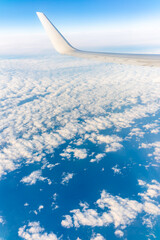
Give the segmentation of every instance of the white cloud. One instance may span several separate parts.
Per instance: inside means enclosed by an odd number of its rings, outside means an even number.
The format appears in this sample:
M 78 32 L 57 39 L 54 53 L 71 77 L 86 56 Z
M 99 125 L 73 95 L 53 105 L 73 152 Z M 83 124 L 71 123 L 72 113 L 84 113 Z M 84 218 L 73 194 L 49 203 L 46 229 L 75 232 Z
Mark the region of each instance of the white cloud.
M 87 155 L 86 149 L 74 149 L 74 157 L 80 159 L 84 159 L 88 156 Z
M 148 144 L 144 143 L 140 144 L 139 148 L 149 149 L 151 149 L 149 148 L 154 149 L 153 154 L 149 154 L 149 156 L 153 156 L 158 163 L 160 160 L 160 141 L 156 141 L 158 142 L 150 143 L 146 143 Z
M 38 207 L 38 211 L 40 212 L 44 207 L 45 206 L 41 205 Z
M 62 185 L 67 184 L 68 184 L 71 179 L 73 178 L 74 174 L 72 173 L 66 173 L 62 174 L 65 176 L 62 178 L 61 184 L 64 184 Z
M 145 133 L 139 128 L 133 128 L 129 134 L 128 138 L 129 137 L 135 136 L 141 138 L 143 137 Z
M 66 228 L 74 227 L 73 226 L 72 219 L 70 215 L 65 215 L 65 219 L 61 221 L 61 225 Z
M 55 167 L 59 165 L 60 165 L 60 163 L 57 163 L 53 164 L 48 164 L 44 165 L 43 169 L 44 167 L 45 169 L 45 167 L 51 170 Z
M 133 221 L 137 216 L 138 213 L 142 212 L 143 206 L 142 204 L 135 201 L 119 198 L 121 197 L 114 197 L 104 191 L 103 191 L 101 195 L 101 198 L 97 200 L 97 204 L 99 208 L 104 209 L 109 209 L 107 212 L 107 210 L 101 213 L 98 213 L 98 211 L 93 209 L 83 209 L 82 211 L 79 209 L 72 210 L 70 211 L 73 216 L 74 217 L 70 218 L 71 216 L 70 215 L 66 215 L 64 220 L 62 221 L 65 221 L 65 227 L 69 227 L 68 228 L 72 226 L 72 224 L 77 228 L 81 226 L 89 226 L 93 227 L 100 226 L 98 227 L 107 226 L 113 223 L 115 227 L 115 228 L 120 227 L 125 227 L 133 222 Z M 70 220 L 68 224 L 68 219 Z M 64 226 L 64 224 L 61 225 Z
M 121 174 L 121 169 L 118 168 L 118 165 L 114 165 L 116 166 L 112 167 L 112 169 L 114 172 L 114 174 Z
M 126 225 L 128 225 L 137 217 L 138 213 L 142 212 L 143 207 L 141 203 L 139 203 L 136 201 L 127 199 L 123 199 L 119 197 L 118 196 L 114 197 L 102 190 L 101 197 L 97 202 L 98 206 L 103 209 L 108 208 L 109 210 L 109 215 L 108 215 L 112 220 L 115 226 L 116 227 L 121 226 L 126 227 Z
M 155 121 L 157 122 L 153 123 L 147 124 L 143 126 L 146 130 L 150 130 L 150 132 L 154 134 L 158 134 L 160 130 L 159 122 Z
M 124 234 L 121 230 L 116 230 L 115 233 L 116 236 L 121 238 L 122 236 L 123 238 Z
M 53 195 L 53 200 L 56 201 L 58 196 L 57 192 L 56 194 L 55 192 Z
M 52 199 L 53 197 L 53 201 L 51 205 L 52 206 L 52 210 L 54 210 L 60 207 L 58 206 L 57 202 L 57 200 L 58 194 L 56 193 L 54 193 Z
M 24 225 L 24 226 L 19 228 L 18 232 L 18 236 L 25 240 L 56 240 L 61 239 L 59 238 L 53 233 L 52 232 L 48 234 L 49 233 L 46 233 L 44 228 L 40 226 L 40 223 L 38 222 L 29 222 L 28 225 Z
M 85 159 L 87 157 L 87 153 L 86 149 L 82 149 L 67 147 L 64 151 L 64 153 L 59 154 L 63 157 L 67 157 L 65 158 L 70 159 L 71 157 L 71 153 L 73 153 L 74 158 L 81 159 Z
M 160 196 L 160 183 L 155 180 L 152 180 L 151 184 L 147 184 L 145 181 L 139 180 L 138 181 L 139 185 L 143 187 L 147 188 L 147 191 L 143 193 L 139 193 L 140 196 L 143 197 L 144 200 L 149 201 L 147 200 L 151 201 L 153 199 L 158 198 L 156 197 Z
M 145 202 L 144 205 L 144 211 L 149 214 L 152 215 L 160 215 L 160 207 L 159 207 L 154 204 L 150 202 Z
M 141 187 L 142 186 L 146 185 L 146 182 L 140 179 L 139 178 L 138 183 Z
M 30 205 L 27 203 L 24 204 L 25 208 L 26 207 Z
M 0 216 L 0 224 L 4 224 L 5 222 L 2 216 Z
M 83 210 L 77 209 L 71 210 L 69 215 L 65 215 L 61 223 L 63 227 L 69 228 L 75 226 L 73 227 L 79 228 L 80 226 L 84 226 L 99 227 L 108 226 L 111 224 L 113 224 L 116 230 L 115 233 L 117 236 L 122 237 L 124 233 L 121 231 L 129 225 L 131 225 L 133 221 L 137 218 L 138 214 L 143 214 L 143 218 L 142 216 L 143 223 L 148 225 L 149 220 L 154 218 L 158 215 L 160 215 L 160 207 L 157 202 L 156 202 L 151 199 L 159 194 L 159 188 L 158 183 L 153 180 L 151 184 L 146 184 L 147 191 L 143 194 L 140 193 L 142 199 L 141 203 L 135 200 L 130 200 L 127 198 L 122 198 L 118 196 L 113 196 L 105 191 L 104 189 L 101 194 L 101 198 L 96 201 L 98 208 L 94 209 L 90 209 L 88 204 L 80 204 Z M 157 193 L 151 194 L 150 189 L 156 189 Z M 139 180 L 139 184 L 144 188 L 144 182 Z M 144 196 L 147 195 L 147 198 Z
M 89 239 L 92 240 L 106 240 L 101 234 L 97 233 L 98 234 L 93 234 L 93 236 Z
M 40 170 L 39 170 L 32 172 L 29 176 L 23 177 L 21 180 L 21 182 L 25 184 L 30 185 L 36 184 L 37 181 L 45 181 L 47 178 L 42 177 L 42 171 Z
M 103 143 L 106 144 L 105 152 L 113 152 L 117 151 L 123 147 L 123 145 L 119 143 L 123 141 L 123 139 L 115 135 L 102 135 L 94 133 L 88 136 L 87 134 L 86 137 L 87 138 L 94 143 L 103 144 Z
M 102 153 L 104 154 L 101 153 L 99 154 L 97 154 L 94 159 L 91 159 L 90 162 L 97 162 L 97 163 L 107 154 Z

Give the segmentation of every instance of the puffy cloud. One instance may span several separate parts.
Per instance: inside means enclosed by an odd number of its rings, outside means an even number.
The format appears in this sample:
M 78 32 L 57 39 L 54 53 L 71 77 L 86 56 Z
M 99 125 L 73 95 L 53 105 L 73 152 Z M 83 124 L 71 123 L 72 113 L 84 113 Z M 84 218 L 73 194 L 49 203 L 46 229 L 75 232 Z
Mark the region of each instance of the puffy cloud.
M 120 230 L 116 230 L 115 233 L 116 236 L 119 237 L 123 237 L 124 235 L 124 233 Z
M 44 228 L 40 226 L 40 223 L 38 222 L 29 222 L 28 225 L 24 225 L 24 226 L 19 228 L 18 232 L 18 236 L 25 240 L 36 240 L 34 239 L 39 240 L 56 240 L 61 239 L 59 238 L 53 233 L 52 232 L 48 234 L 49 233 L 46 233 Z
M 101 153 L 99 154 L 97 154 L 94 159 L 91 159 L 90 162 L 97 162 L 97 163 L 107 154 L 102 153 L 104 154 Z
M 37 181 L 45 181 L 47 178 L 42 177 L 42 171 L 40 170 L 39 170 L 32 172 L 29 176 L 23 177 L 21 180 L 21 182 L 25 184 L 30 185 L 36 184 Z
M 24 204 L 25 208 L 26 207 L 30 205 L 27 203 Z
M 91 227 L 100 226 L 107 226 L 111 224 L 112 223 L 114 224 L 116 228 L 120 226 L 126 227 L 128 225 L 135 219 L 138 213 L 142 212 L 143 206 L 142 204 L 132 200 L 124 199 L 123 199 L 119 197 L 114 197 L 104 191 L 102 191 L 101 196 L 101 198 L 97 200 L 97 204 L 99 208 L 104 209 L 109 209 L 109 211 L 105 211 L 101 213 L 98 213 L 98 211 L 93 209 L 86 208 L 81 211 L 80 209 L 70 210 L 73 215 L 72 220 L 72 224 L 76 227 L 80 227 L 81 225 L 86 226 L 93 226 Z M 64 220 L 66 224 L 67 228 L 71 226 L 71 218 L 68 217 L 71 215 L 66 215 Z M 68 226 L 66 219 L 70 220 Z
M 144 136 L 145 132 L 144 132 L 139 128 L 133 128 L 129 134 L 129 136 L 127 138 L 134 136 L 142 138 Z
M 123 139 L 115 135 L 102 135 L 94 133 L 92 134 L 90 136 L 86 135 L 86 139 L 87 138 L 94 143 L 103 144 L 105 144 L 106 145 L 105 152 L 113 152 L 117 151 L 123 147 L 123 145 L 119 143 L 123 141 Z
M 160 207 L 159 207 L 154 204 L 150 202 L 145 202 L 144 205 L 144 211 L 149 214 L 152 215 L 160 215 Z
M 67 184 L 68 184 L 71 179 L 73 178 L 74 174 L 72 173 L 63 173 L 64 177 L 62 179 L 61 184 L 64 184 L 62 185 Z
M 53 197 L 53 201 L 51 205 L 52 206 L 52 210 L 54 210 L 60 207 L 57 205 L 57 200 L 58 194 L 56 193 L 54 193 L 52 199 Z
M 38 207 L 38 211 L 40 212 L 44 207 L 45 206 L 41 205 Z
M 74 157 L 74 158 L 81 159 L 85 159 L 87 157 L 87 153 L 86 149 L 82 149 L 67 147 L 64 151 L 64 153 L 59 154 L 63 157 L 65 157 L 69 159 L 71 158 L 71 153 L 73 153 Z
M 154 134 L 158 134 L 160 130 L 159 123 L 157 120 L 155 123 L 153 123 L 147 124 L 143 126 L 146 130 L 150 130 L 150 132 Z
M 44 163 L 42 167 L 42 169 L 43 169 L 47 168 L 51 170 L 55 167 L 59 165 L 60 165 L 60 163 L 50 164 L 47 163 L 49 162 L 45 163 Z
M 80 159 L 85 159 L 87 157 L 87 153 L 86 149 L 74 149 L 74 157 Z
M 93 235 L 90 240 L 106 240 L 101 234 L 97 233 L 98 234 L 93 234 Z
M 139 185 L 146 188 L 147 190 L 147 191 L 143 193 L 139 193 L 139 194 L 144 200 L 149 201 L 147 200 L 151 201 L 153 199 L 158 198 L 156 197 L 160 196 L 160 183 L 158 181 L 154 180 L 152 180 L 151 184 L 147 184 L 145 181 L 139 180 L 138 180 Z
M 66 228 L 74 227 L 73 226 L 72 219 L 70 215 L 65 215 L 65 219 L 63 221 L 62 219 L 61 225 Z
M 97 202 L 98 206 L 103 209 L 108 208 L 109 210 L 109 215 L 111 218 L 115 226 L 116 227 L 121 226 L 126 227 L 126 225 L 128 225 L 136 218 L 138 213 L 142 212 L 143 206 L 142 204 L 134 200 L 124 199 L 118 196 L 114 197 L 102 190 L 101 197 Z
M 101 196 L 96 202 L 98 209 L 90 209 L 88 204 L 80 204 L 83 210 L 75 209 L 70 211 L 71 215 L 65 215 L 61 223 L 63 227 L 69 228 L 74 226 L 74 227 L 78 228 L 81 226 L 86 226 L 97 227 L 108 226 L 113 223 L 116 229 L 116 233 L 115 231 L 116 236 L 122 237 L 124 233 L 120 230 L 125 228 L 133 222 L 140 213 L 143 213 L 143 223 L 148 225 L 148 221 L 160 214 L 160 207 L 157 202 L 151 200 L 153 197 L 157 197 L 159 193 L 159 188 L 158 183 L 153 180 L 152 183 L 154 184 L 146 184 L 147 190 L 144 194 L 138 194 L 142 196 L 142 200 L 143 201 L 139 202 L 135 200 L 130 200 L 127 198 L 122 198 L 119 196 L 113 196 L 104 190 L 102 191 Z M 139 180 L 139 184 L 144 187 L 145 182 Z M 151 189 L 156 189 L 157 192 L 151 194 Z M 145 195 L 148 195 L 146 200 Z
M 118 165 L 114 165 L 116 166 L 112 167 L 112 169 L 114 172 L 114 174 L 121 174 L 121 169 L 118 168 Z
M 0 223 L 2 224 L 6 223 L 5 222 L 2 216 L 0 216 Z
M 149 154 L 149 156 L 154 156 L 155 159 L 158 163 L 160 160 L 160 141 L 156 141 L 158 142 L 150 143 L 146 143 L 148 144 L 144 143 L 140 144 L 139 148 L 149 149 L 151 149 L 149 148 L 154 149 L 153 154 Z

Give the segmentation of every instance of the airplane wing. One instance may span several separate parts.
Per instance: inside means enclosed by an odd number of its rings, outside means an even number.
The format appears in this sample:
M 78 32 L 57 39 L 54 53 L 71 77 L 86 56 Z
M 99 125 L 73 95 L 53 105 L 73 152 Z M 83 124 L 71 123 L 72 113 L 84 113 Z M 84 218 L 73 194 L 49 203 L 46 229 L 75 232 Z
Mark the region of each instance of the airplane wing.
M 156 54 L 131 54 L 111 53 L 96 52 L 84 51 L 80 50 L 73 47 L 63 36 L 50 21 L 43 13 L 39 12 L 37 12 L 37 14 L 40 20 L 50 39 L 53 45 L 57 52 L 61 54 L 78 57 L 87 58 L 91 58 L 111 63 L 129 64 L 147 66 L 153 66 L 160 67 L 160 55 Z

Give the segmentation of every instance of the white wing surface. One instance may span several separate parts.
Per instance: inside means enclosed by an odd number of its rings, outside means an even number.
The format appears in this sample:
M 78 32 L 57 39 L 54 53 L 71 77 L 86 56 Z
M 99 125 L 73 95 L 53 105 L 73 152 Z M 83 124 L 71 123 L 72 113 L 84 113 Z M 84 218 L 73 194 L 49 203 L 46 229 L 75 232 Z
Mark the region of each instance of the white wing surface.
M 49 20 L 43 13 L 37 12 L 37 14 L 40 20 L 50 39 L 53 45 L 57 52 L 71 56 L 86 58 L 92 58 L 103 61 L 112 63 L 129 64 L 139 65 L 146 66 L 155 66 L 160 67 L 160 55 L 156 54 L 130 54 L 112 53 L 92 52 L 79 50 L 73 47 L 63 36 Z

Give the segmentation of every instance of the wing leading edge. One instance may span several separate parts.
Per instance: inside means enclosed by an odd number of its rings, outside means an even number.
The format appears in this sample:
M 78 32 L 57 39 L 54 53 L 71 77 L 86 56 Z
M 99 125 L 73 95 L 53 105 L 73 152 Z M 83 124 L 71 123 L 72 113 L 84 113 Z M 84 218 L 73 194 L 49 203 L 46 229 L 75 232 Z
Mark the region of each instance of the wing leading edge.
M 50 21 L 43 13 L 37 12 L 38 17 L 47 33 L 53 45 L 57 52 L 61 54 L 78 57 L 87 58 L 91 58 L 103 61 L 112 63 L 129 64 L 147 66 L 155 66 L 160 67 L 160 55 L 154 54 L 155 55 L 147 54 L 130 54 L 110 53 L 105 53 L 95 52 L 85 51 L 79 50 L 73 47 L 63 36 Z

